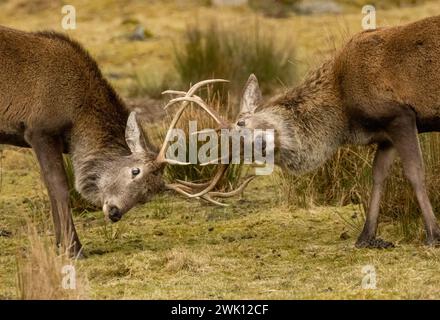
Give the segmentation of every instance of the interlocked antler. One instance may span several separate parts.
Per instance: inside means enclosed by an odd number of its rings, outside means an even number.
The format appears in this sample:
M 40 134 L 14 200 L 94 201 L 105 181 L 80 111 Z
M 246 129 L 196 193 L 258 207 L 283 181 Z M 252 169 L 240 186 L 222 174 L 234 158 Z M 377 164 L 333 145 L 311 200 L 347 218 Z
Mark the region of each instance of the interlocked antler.
M 194 95 L 196 91 L 205 85 L 218 82 L 228 82 L 227 80 L 219 79 L 212 79 L 199 82 L 190 88 L 187 92 L 181 91 L 167 90 L 162 94 L 171 94 L 180 96 L 169 101 L 165 109 L 178 103 L 182 103 L 171 123 L 160 151 L 157 157 L 156 161 L 160 163 L 165 163 L 187 165 L 187 162 L 180 162 L 170 159 L 166 159 L 165 155 L 168 141 L 175 126 L 189 103 L 194 103 L 207 112 L 216 122 L 219 126 L 219 129 L 228 129 L 232 124 L 223 119 L 198 96 Z M 229 164 L 219 164 L 218 168 L 215 175 L 212 180 L 205 183 L 196 183 L 177 180 L 177 183 L 167 184 L 166 187 L 190 198 L 200 198 L 217 205 L 226 206 L 225 204 L 215 200 L 212 198 L 225 198 L 232 197 L 243 192 L 244 189 L 255 176 L 248 177 L 239 187 L 232 191 L 228 192 L 216 192 L 212 191 L 223 177 L 229 166 Z M 201 164 L 206 166 L 212 162 Z M 216 159 L 215 164 L 220 159 Z

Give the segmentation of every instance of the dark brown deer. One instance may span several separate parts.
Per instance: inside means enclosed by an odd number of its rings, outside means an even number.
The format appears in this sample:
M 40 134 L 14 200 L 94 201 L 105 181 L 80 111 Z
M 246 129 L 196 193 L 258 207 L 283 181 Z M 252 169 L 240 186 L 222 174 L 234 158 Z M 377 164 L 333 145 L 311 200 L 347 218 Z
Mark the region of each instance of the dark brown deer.
M 325 162 L 340 146 L 353 144 L 358 145 L 377 144 L 377 149 L 373 166 L 373 185 L 371 201 L 363 230 L 356 243 L 357 247 L 387 248 L 394 245 L 376 237 L 380 200 L 385 180 L 396 154 L 401 158 L 405 175 L 412 185 L 422 211 L 426 232 L 426 242 L 430 245 L 440 245 L 440 231 L 425 187 L 423 162 L 417 133 L 440 131 L 440 17 L 432 17 L 408 25 L 362 32 L 353 37 L 335 56 L 307 75 L 302 84 L 272 99 L 267 103 L 262 103 L 262 97 L 256 76 L 251 75 L 245 87 L 241 103 L 241 112 L 234 127 L 266 129 L 271 128 L 275 130 L 275 162 L 297 175 L 313 170 Z
M 0 27 L 0 143 L 32 148 L 37 157 L 50 199 L 57 243 L 62 244 L 76 255 L 80 253 L 81 245 L 74 226 L 69 205 L 69 190 L 63 162 L 63 153 L 70 153 L 75 171 L 76 189 L 89 201 L 102 207 L 105 214 L 114 222 L 136 204 L 148 201 L 153 195 L 166 189 L 176 190 L 175 184 L 164 184 L 162 173 L 166 163 L 183 164 L 165 159 L 166 143 L 164 143 L 158 155 L 141 131 L 134 113 L 129 113 L 124 104 L 102 75 L 96 63 L 78 43 L 61 34 L 50 32 L 31 33 Z M 220 193 L 213 190 L 228 166 L 221 166 L 213 180 L 203 184 L 192 184 L 187 182 L 183 189 L 199 198 L 218 204 L 213 198 L 232 196 L 242 191 L 248 180 L 236 190 L 228 193 Z M 195 85 L 184 95 L 190 99 L 201 86 L 220 80 L 209 80 Z M 185 102 L 173 118 L 167 138 L 184 111 Z M 198 197 L 195 191 L 204 193 Z

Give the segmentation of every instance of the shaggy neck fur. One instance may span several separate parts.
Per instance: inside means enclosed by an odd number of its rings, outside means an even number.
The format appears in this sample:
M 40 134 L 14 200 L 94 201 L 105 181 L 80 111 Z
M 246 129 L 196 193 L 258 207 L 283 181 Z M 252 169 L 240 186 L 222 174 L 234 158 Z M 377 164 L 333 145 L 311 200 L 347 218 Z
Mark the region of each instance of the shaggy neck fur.
M 75 187 L 86 199 L 97 205 L 101 205 L 102 200 L 102 196 L 100 188 L 100 183 L 103 177 L 106 173 L 113 172 L 121 166 L 117 164 L 131 154 L 131 153 L 125 141 L 125 129 L 128 116 L 128 112 L 124 104 L 116 94 L 113 89 L 104 79 L 101 78 L 96 80 L 97 85 L 91 88 L 92 93 L 86 100 L 85 105 L 78 111 L 78 116 L 72 129 L 71 138 L 71 146 L 70 151 L 75 172 Z M 96 98 L 98 94 L 99 99 Z
M 276 138 L 275 147 L 276 160 L 277 164 L 296 174 L 306 173 L 320 166 L 343 144 L 347 143 L 351 139 L 347 135 L 349 126 L 334 85 L 332 68 L 334 64 L 330 61 L 325 63 L 307 76 L 302 84 L 296 88 L 275 98 L 254 115 L 257 122 L 262 123 L 264 127 L 275 129 Z

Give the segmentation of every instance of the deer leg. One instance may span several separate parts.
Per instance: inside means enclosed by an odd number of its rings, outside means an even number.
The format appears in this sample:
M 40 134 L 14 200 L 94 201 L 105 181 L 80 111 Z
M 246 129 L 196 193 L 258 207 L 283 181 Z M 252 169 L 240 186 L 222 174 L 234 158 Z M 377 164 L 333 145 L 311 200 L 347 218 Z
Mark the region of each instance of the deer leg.
M 418 134 L 416 125 L 415 116 L 411 117 L 403 117 L 395 120 L 390 127 L 389 134 L 402 161 L 405 176 L 410 182 L 415 192 L 422 214 L 426 232 L 426 241 L 428 245 L 440 245 L 440 229 L 437 223 L 428 195 L 425 184 L 425 178 L 422 154 L 417 134 Z
M 48 191 L 50 199 L 57 244 L 61 246 L 64 250 L 67 249 L 72 256 L 77 257 L 81 256 L 81 245 L 73 221 L 69 204 L 69 191 L 67 179 L 64 167 L 62 154 L 63 146 L 59 139 L 42 135 L 34 135 L 27 135 L 27 139 L 36 154 L 40 167 L 42 176 Z
M 380 201 L 383 191 L 384 183 L 389 173 L 389 170 L 395 158 L 395 150 L 391 143 L 385 142 L 378 145 L 373 164 L 373 185 L 370 203 L 363 229 L 355 245 L 358 248 L 389 248 L 395 246 L 390 242 L 385 241 L 376 237 L 378 222 L 378 218 L 380 206 Z

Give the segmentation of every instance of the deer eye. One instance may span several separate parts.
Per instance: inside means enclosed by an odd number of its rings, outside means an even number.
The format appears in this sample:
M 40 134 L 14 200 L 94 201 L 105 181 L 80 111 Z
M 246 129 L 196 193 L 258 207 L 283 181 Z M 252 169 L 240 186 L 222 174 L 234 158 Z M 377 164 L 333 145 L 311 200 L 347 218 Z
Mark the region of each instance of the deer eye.
M 245 120 L 239 120 L 237 123 L 237 125 L 241 127 L 245 126 Z
M 131 172 L 134 178 L 136 176 L 140 173 L 140 169 L 138 168 L 132 168 Z

